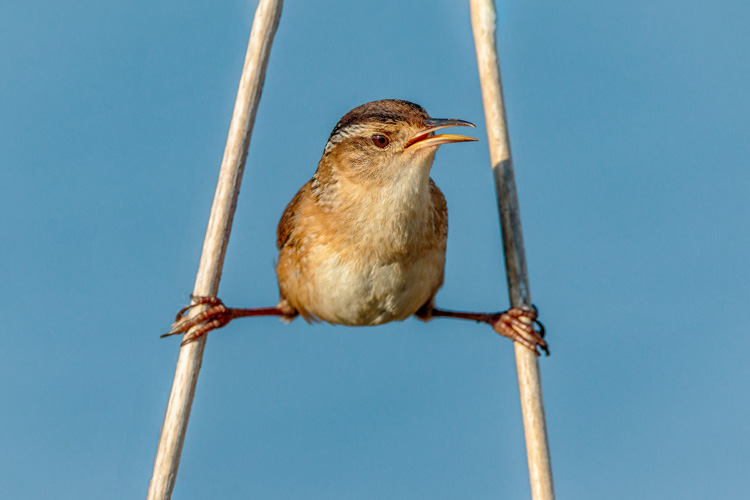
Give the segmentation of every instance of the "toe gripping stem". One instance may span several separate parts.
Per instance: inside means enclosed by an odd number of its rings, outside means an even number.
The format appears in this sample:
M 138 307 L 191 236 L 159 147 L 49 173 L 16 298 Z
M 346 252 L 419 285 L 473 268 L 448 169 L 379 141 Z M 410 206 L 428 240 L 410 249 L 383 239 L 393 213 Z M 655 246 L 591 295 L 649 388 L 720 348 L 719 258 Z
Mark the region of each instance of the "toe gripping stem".
M 171 326 L 171 330 L 160 336 L 163 338 L 168 336 L 186 333 L 192 328 L 199 325 L 197 329 L 184 339 L 181 345 L 189 343 L 205 335 L 212 330 L 223 327 L 232 319 L 228 309 L 217 297 L 209 296 L 195 296 L 191 295 L 191 304 L 181 309 L 177 314 L 174 322 Z M 208 305 L 209 307 L 205 310 L 192 317 L 187 316 L 188 312 L 193 308 L 200 305 Z

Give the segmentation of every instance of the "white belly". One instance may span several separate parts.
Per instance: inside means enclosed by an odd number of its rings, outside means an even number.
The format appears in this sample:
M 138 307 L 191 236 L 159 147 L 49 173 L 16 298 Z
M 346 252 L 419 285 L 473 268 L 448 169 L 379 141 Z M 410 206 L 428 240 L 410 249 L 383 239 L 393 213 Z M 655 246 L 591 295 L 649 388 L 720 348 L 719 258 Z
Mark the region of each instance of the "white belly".
M 307 284 L 313 291 L 308 311 L 321 320 L 333 323 L 357 326 L 376 325 L 396 320 L 402 320 L 412 315 L 431 298 L 441 284 L 445 256 L 439 251 L 425 253 L 419 260 L 412 257 L 392 262 L 370 262 L 363 264 L 361 260 L 344 262 L 339 256 L 319 261 L 311 278 L 314 283 Z

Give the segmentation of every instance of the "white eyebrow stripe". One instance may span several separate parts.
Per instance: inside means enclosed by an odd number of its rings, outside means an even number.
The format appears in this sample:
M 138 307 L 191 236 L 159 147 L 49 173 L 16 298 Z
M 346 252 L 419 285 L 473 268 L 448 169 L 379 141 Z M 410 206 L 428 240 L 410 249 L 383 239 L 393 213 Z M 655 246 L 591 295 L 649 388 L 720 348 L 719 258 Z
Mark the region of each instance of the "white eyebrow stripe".
M 336 131 L 339 125 L 337 125 L 334 132 L 329 139 L 324 149 L 324 153 L 329 153 L 334 146 L 348 138 L 356 135 L 368 129 L 367 125 L 357 124 L 353 124 Z

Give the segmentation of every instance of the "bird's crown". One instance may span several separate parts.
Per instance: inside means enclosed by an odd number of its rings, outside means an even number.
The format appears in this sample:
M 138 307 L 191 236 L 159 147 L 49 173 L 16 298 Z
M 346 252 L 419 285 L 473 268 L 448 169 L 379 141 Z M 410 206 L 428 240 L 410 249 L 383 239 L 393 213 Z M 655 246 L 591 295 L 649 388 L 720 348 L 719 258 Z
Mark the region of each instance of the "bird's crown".
M 426 110 L 417 104 L 404 100 L 388 99 L 369 102 L 359 106 L 346 113 L 339 121 L 330 134 L 325 152 L 329 152 L 334 146 L 351 137 L 359 135 L 372 129 L 373 126 L 382 125 L 395 125 L 401 123 L 412 125 L 416 127 L 424 127 L 425 121 L 430 118 Z

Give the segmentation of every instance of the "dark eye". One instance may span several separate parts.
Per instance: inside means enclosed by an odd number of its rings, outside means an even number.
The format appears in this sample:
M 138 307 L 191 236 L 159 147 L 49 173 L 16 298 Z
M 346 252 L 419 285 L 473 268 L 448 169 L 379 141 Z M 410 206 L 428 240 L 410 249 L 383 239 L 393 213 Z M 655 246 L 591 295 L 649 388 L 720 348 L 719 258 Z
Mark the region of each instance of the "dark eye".
M 371 137 L 371 139 L 374 145 L 381 148 L 385 148 L 389 144 L 389 140 L 387 136 L 376 134 Z

